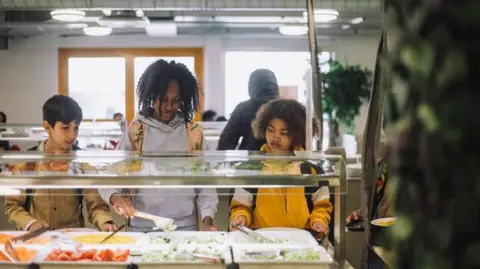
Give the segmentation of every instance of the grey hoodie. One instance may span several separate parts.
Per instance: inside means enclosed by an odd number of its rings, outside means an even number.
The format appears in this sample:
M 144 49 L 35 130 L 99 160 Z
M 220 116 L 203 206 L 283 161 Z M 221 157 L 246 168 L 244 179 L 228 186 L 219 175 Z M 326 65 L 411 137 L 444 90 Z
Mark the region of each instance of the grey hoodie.
M 197 223 L 197 212 L 200 212 L 201 219 L 208 217 L 214 217 L 217 210 L 218 200 L 216 189 L 212 188 L 205 189 L 169 188 L 160 188 L 156 189 L 139 189 L 132 202 L 135 208 L 140 211 L 160 216 L 174 219 L 176 224 L 180 230 L 195 230 Z M 146 123 L 146 127 L 144 136 L 143 151 L 148 152 L 189 151 L 189 144 L 183 116 L 178 113 L 173 120 L 167 124 L 163 123 L 152 118 L 137 115 L 134 119 Z M 122 193 L 122 189 L 100 189 L 99 192 L 105 202 L 110 203 L 110 199 L 113 194 Z M 130 141 L 127 131 L 122 138 L 117 147 L 118 150 L 133 150 Z M 152 175 L 161 173 L 157 168 L 155 163 L 145 163 L 141 174 Z M 153 222 L 135 217 L 132 221 L 132 226 L 149 228 L 153 227 Z M 179 159 L 165 159 L 162 164 L 179 165 Z M 205 139 L 202 144 L 206 145 Z

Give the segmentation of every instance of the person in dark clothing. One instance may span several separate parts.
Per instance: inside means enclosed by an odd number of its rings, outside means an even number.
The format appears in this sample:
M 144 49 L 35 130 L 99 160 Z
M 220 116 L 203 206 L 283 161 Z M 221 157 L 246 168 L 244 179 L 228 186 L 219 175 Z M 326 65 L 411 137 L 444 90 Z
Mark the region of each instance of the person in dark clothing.
M 9 149 L 10 147 L 9 141 L 0 141 L 0 151 L 5 151 Z M 0 112 L 0 124 L 4 124 L 7 123 L 7 117 L 5 113 L 1 111 Z M 5 131 L 5 129 L 4 128 L 0 128 L 0 132 Z
M 241 137 L 243 138 L 239 148 L 241 150 L 258 150 L 266 143 L 265 139 L 256 139 L 253 134 L 251 124 L 257 112 L 261 106 L 269 101 L 279 98 L 279 88 L 275 74 L 271 71 L 266 69 L 258 69 L 251 74 L 249 79 L 248 88 L 250 99 L 237 105 L 230 117 L 227 124 L 220 137 L 217 150 L 235 150 Z
M 204 112 L 202 116 L 202 121 L 205 122 L 214 121 L 215 118 L 217 114 L 215 111 L 211 110 L 208 110 Z

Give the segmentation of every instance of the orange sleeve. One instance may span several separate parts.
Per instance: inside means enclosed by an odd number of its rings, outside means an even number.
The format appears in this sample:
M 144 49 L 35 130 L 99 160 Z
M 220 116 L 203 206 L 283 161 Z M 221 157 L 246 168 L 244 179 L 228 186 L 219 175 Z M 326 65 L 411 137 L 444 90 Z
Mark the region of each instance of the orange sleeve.
M 333 206 L 328 199 L 324 199 L 315 203 L 313 211 L 311 215 L 311 219 L 310 224 L 312 224 L 316 222 L 320 222 L 328 226 L 330 224 L 331 218 L 331 214 L 333 210 Z
M 246 226 L 249 227 L 253 224 L 252 208 L 251 205 L 247 205 L 246 203 L 239 202 L 239 200 L 242 200 L 246 198 L 244 196 L 243 199 L 236 199 L 235 195 L 236 196 L 238 191 L 236 190 L 230 206 L 230 222 L 234 220 L 238 217 L 243 215 L 246 219 Z M 242 191 L 246 191 L 244 190 L 242 189 Z

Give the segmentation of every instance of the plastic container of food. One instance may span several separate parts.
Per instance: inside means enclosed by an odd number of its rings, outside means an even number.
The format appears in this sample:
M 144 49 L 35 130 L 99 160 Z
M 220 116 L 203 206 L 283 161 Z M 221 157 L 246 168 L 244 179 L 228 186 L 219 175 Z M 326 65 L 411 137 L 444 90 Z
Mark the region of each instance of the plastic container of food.
M 133 262 L 138 265 L 138 268 L 146 269 L 155 268 L 168 268 L 183 269 L 206 268 L 225 268 L 225 265 L 221 262 L 225 260 L 225 255 L 228 255 L 228 248 L 224 245 L 206 245 L 184 244 L 179 245 L 159 245 L 153 246 L 151 245 L 145 249 L 141 256 L 135 258 Z M 218 260 L 211 260 L 203 258 L 209 256 L 218 258 Z M 201 255 L 199 256 L 194 256 L 194 254 Z
M 317 246 L 285 245 L 281 246 L 255 244 L 251 245 L 233 246 L 233 257 L 235 262 L 239 264 L 242 269 L 285 268 L 285 269 L 290 268 L 331 268 L 335 263 L 333 259 L 323 247 Z
M 133 262 L 134 258 L 127 254 L 125 261 L 103 261 L 99 258 L 107 256 L 99 253 L 108 249 L 118 254 L 129 250 L 129 248 L 123 247 L 118 248 L 105 245 L 106 246 L 88 247 L 82 248 L 80 252 L 74 250 L 72 256 L 64 255 L 65 250 L 58 251 L 56 248 L 50 247 L 38 252 L 34 260 L 35 263 L 39 264 L 41 269 L 51 269 L 74 268 L 98 268 L 107 269 L 126 268 L 126 265 Z M 93 250 L 95 250 L 97 254 L 95 256 L 98 261 L 94 261 L 90 259 Z M 51 258 L 53 257 L 59 260 L 46 260 L 47 258 Z M 81 254 L 83 253 L 89 253 L 87 254 Z
M 185 232 L 180 231 L 176 232 L 172 232 L 166 233 L 161 232 L 153 233 L 148 233 L 149 239 L 149 243 L 153 245 L 166 244 L 218 244 L 222 245 L 226 243 L 228 235 L 224 232 Z
M 87 247 L 107 246 L 114 249 L 119 248 L 133 248 L 150 244 L 148 242 L 149 237 L 145 234 L 141 233 L 129 232 L 119 232 L 106 242 L 102 244 L 99 243 L 112 233 L 108 232 L 99 232 L 93 233 L 79 232 L 80 233 L 73 232 L 70 233 L 66 233 L 64 234 L 67 238 L 80 243 Z

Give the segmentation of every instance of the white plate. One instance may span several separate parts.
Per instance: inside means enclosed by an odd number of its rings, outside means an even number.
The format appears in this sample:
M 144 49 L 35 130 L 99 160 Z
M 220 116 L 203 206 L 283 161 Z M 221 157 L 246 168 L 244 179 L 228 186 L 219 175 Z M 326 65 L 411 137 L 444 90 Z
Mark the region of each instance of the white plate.
M 389 227 L 393 225 L 395 221 L 396 219 L 396 217 L 390 217 L 388 218 L 384 218 L 376 219 L 371 221 L 371 224 L 380 227 Z M 392 222 L 393 220 L 393 223 L 389 224 L 388 223 L 388 222 Z

